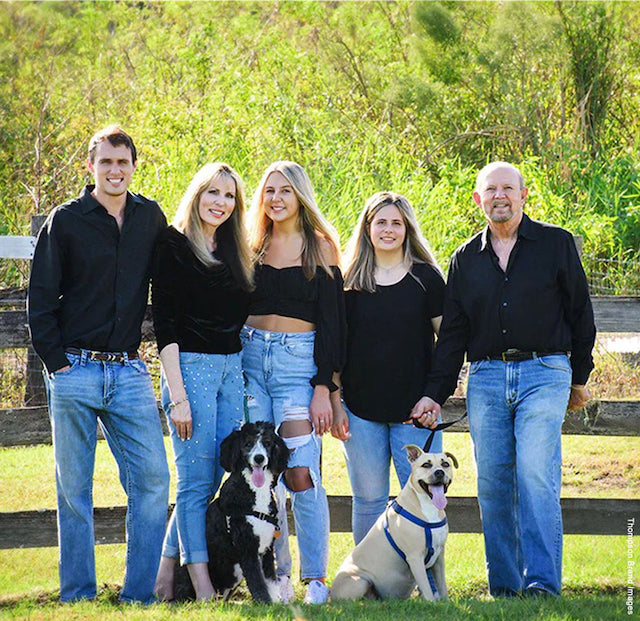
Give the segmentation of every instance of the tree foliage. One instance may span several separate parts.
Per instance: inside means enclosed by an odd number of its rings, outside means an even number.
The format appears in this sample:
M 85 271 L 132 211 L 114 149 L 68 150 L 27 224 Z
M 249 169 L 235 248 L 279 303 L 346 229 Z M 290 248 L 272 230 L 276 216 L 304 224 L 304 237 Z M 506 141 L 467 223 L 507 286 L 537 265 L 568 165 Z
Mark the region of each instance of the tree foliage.
M 267 2 L 24 2 L 4 3 L 0 18 L 0 234 L 27 234 L 31 214 L 44 212 L 77 193 L 87 175 L 84 164 L 88 139 L 97 128 L 116 121 L 133 133 L 141 154 L 134 188 L 158 200 L 170 217 L 193 172 L 206 161 L 227 160 L 243 174 L 250 194 L 265 166 L 275 159 L 296 159 L 309 170 L 322 206 L 346 240 L 368 195 L 385 188 L 405 193 L 418 211 L 420 221 L 443 265 L 456 245 L 483 225 L 470 198 L 475 170 L 489 159 L 510 159 L 523 165 L 533 189 L 529 205 L 532 213 L 584 235 L 586 251 L 599 256 L 637 256 L 639 245 L 638 106 L 639 6 L 574 2 Z

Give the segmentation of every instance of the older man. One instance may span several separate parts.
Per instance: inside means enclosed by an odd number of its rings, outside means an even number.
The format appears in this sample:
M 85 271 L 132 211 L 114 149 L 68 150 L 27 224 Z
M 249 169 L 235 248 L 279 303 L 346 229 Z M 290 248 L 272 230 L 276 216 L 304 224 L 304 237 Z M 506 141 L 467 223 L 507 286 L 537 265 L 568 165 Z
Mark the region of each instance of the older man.
M 479 501 L 483 526 L 490 593 L 495 596 L 530 595 L 559 595 L 561 588 L 562 545 L 562 519 L 560 505 L 561 469 L 561 430 L 566 410 L 584 407 L 590 396 L 585 384 L 593 367 L 591 352 L 596 334 L 587 283 L 571 234 L 558 227 L 532 220 L 523 211 L 528 192 L 519 169 L 506 162 L 492 162 L 479 172 L 473 197 L 486 216 L 487 227 L 456 250 L 450 264 L 444 311 L 433 372 L 425 390 L 425 396 L 415 407 L 412 416 L 424 424 L 432 425 L 445 399 L 453 393 L 465 353 L 470 364 L 467 397 L 470 430 L 477 464 Z
M 160 422 L 150 376 L 137 351 L 141 338 L 141 325 L 147 302 L 151 258 L 156 237 L 167 222 L 157 203 L 127 190 L 136 166 L 136 150 L 131 137 L 115 125 L 99 132 L 90 140 L 87 165 L 95 180 L 78 197 L 52 210 L 37 239 L 30 282 L 28 304 L 30 330 L 34 348 L 44 362 L 53 440 L 57 484 L 60 592 L 61 600 L 67 602 L 96 597 L 92 487 L 98 422 L 118 465 L 120 480 L 128 498 L 126 525 L 127 539 L 125 578 L 120 597 L 123 601 L 151 602 L 167 516 L 169 475 Z

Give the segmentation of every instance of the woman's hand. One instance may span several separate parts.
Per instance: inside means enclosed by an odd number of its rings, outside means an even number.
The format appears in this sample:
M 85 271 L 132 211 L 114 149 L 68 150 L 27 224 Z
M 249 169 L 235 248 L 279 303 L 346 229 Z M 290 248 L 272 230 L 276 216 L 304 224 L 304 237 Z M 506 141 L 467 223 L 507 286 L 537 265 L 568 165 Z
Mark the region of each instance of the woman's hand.
M 337 403 L 332 402 L 333 416 L 333 423 L 331 427 L 331 433 L 333 437 L 342 441 L 347 441 L 350 439 L 351 435 L 349 431 L 349 424 L 348 417 L 342 404 L 339 400 Z
M 319 385 L 314 388 L 314 392 L 309 407 L 309 413 L 312 425 L 315 431 L 316 435 L 320 436 L 329 431 L 333 422 L 333 414 L 331 405 L 329 388 L 323 385 Z
M 423 396 L 414 406 L 410 415 L 411 419 L 407 422 L 412 422 L 412 419 L 417 421 L 424 427 L 435 427 L 440 413 L 441 408 L 439 404 L 427 396 Z
M 189 401 L 185 399 L 171 408 L 170 418 L 176 429 L 176 430 L 178 436 L 182 441 L 191 439 L 193 430 L 192 423 L 192 418 Z

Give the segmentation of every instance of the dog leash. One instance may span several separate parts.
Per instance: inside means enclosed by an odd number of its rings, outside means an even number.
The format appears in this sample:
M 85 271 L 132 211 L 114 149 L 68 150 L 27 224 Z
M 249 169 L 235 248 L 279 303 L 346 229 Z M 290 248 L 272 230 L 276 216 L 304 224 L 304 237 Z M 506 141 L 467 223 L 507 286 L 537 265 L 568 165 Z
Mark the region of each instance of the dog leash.
M 427 453 L 429 452 L 434 438 L 437 431 L 443 430 L 448 428 L 467 417 L 467 411 L 465 411 L 462 416 L 452 421 L 444 423 L 440 423 L 434 428 L 426 427 L 417 421 L 417 419 L 413 419 L 413 425 L 418 428 L 425 429 L 430 429 L 431 432 L 424 445 L 423 452 Z

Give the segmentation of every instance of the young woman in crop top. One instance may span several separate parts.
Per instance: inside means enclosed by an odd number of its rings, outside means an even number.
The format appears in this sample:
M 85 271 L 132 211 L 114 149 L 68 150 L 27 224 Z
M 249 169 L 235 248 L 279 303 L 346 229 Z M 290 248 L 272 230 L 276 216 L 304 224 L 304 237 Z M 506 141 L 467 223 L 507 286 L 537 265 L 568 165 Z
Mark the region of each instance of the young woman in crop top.
M 156 248 L 153 272 L 152 302 L 155 330 L 162 366 L 162 403 L 168 419 L 178 477 L 176 506 L 168 526 L 155 591 L 160 600 L 173 599 L 173 571 L 178 556 L 188 569 L 198 600 L 210 599 L 214 593 L 207 567 L 208 558 L 205 534 L 205 516 L 207 505 L 218 489 L 224 471 L 219 462 L 220 442 L 243 422 L 243 385 L 239 334 L 248 313 L 249 293 L 252 287 L 252 263 L 244 225 L 244 200 L 241 179 L 226 163 L 207 164 L 195 175 L 181 201 L 173 223 L 160 237 Z
M 345 275 L 345 300 L 347 316 L 347 357 L 341 379 L 345 408 L 336 407 L 331 434 L 344 441 L 347 467 L 353 492 L 352 526 L 355 542 L 359 543 L 385 508 L 389 495 L 390 462 L 392 459 L 401 487 L 408 481 L 411 469 L 402 446 L 412 443 L 422 447 L 431 432 L 406 423 L 413 407 L 421 398 L 431 364 L 434 342 L 441 320 L 445 284 L 441 273 L 422 235 L 410 204 L 405 197 L 391 192 L 378 192 L 367 201 L 350 244 L 351 256 Z M 431 451 L 442 451 L 441 432 L 437 432 Z
M 255 194 L 250 215 L 250 241 L 258 259 L 255 268 L 255 290 L 251 297 L 250 314 L 241 335 L 243 346 L 243 367 L 248 380 L 245 391 L 248 416 L 251 421 L 262 420 L 273 422 L 292 452 L 283 482 L 290 493 L 298 538 L 302 579 L 309 582 L 305 601 L 316 604 L 327 600 L 325 581 L 328 555 L 329 519 L 327 497 L 320 478 L 320 436 L 331 429 L 332 421 L 332 399 L 340 399 L 332 376 L 341 370 L 344 356 L 344 318 L 343 283 L 339 267 L 339 249 L 336 232 L 321 214 L 316 204 L 310 181 L 303 168 L 294 162 L 281 161 L 273 164 L 266 170 Z M 291 569 L 285 515 L 281 512 L 282 536 L 276 542 L 276 557 L 284 600 L 293 597 L 289 577 Z

